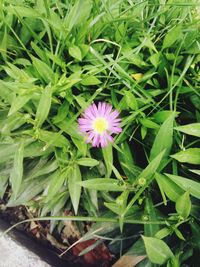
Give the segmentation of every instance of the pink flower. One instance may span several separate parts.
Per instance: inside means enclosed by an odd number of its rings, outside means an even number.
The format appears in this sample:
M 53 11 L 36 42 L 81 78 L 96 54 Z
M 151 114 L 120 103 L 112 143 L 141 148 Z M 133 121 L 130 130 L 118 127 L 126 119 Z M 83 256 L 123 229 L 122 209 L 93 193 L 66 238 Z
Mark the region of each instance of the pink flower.
M 97 107 L 97 105 L 96 104 L 92 104 L 86 109 L 81 118 L 78 119 L 79 127 L 80 132 L 84 134 L 86 138 L 87 143 L 92 143 L 93 148 L 94 147 L 105 147 L 110 143 L 108 142 L 113 142 L 113 137 L 110 135 L 120 133 L 122 130 L 120 126 L 121 119 L 119 117 L 118 119 L 119 113 L 117 110 L 112 111 L 112 106 L 104 102 L 99 102 Z

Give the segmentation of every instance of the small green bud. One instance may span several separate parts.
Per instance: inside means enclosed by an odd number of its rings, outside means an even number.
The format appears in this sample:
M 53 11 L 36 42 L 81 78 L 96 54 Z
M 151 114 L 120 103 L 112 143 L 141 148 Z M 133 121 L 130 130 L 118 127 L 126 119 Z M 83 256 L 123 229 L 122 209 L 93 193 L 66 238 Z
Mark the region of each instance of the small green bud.
M 139 198 L 138 200 L 138 204 L 141 205 L 142 205 L 143 201 L 143 198 Z
M 146 179 L 142 177 L 140 179 L 139 177 L 138 184 L 138 185 L 143 186 L 146 184 Z
M 142 220 L 144 221 L 148 221 L 149 219 L 150 218 L 146 215 L 143 215 Z

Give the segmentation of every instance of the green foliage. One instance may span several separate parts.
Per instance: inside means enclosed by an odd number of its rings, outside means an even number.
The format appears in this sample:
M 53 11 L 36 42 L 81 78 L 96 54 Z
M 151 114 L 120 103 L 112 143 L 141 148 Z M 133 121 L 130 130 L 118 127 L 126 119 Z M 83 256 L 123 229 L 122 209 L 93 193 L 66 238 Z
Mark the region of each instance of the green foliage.
M 190 179 L 189 179 L 179 176 L 168 174 L 166 174 L 169 178 L 185 191 L 189 190 L 190 194 L 199 199 L 200 199 L 200 184 L 197 182 Z
M 0 5 L 0 199 L 9 207 L 24 205 L 30 214 L 34 209 L 39 216 L 56 216 L 56 221 L 67 210 L 76 215 L 67 218 L 82 221 L 87 219 L 93 222 L 89 234 L 99 229 L 99 234 L 113 254 L 121 255 L 126 252 L 134 257 L 148 255 L 137 265 L 141 267 L 167 264 L 169 266 L 195 265 L 195 251 L 200 248 L 199 239 L 199 213 L 200 185 L 199 181 L 200 147 L 200 118 L 199 63 L 200 59 L 199 6 L 195 0 L 189 1 L 134 1 L 73 0 L 65 1 L 26 1 L 2 0 Z M 91 144 L 86 144 L 84 137 L 79 133 L 77 120 L 90 104 L 99 101 L 107 102 L 120 112 L 122 132 L 114 138 L 114 143 L 105 148 L 92 148 Z M 57 225 L 52 217 L 51 230 Z M 144 242 L 139 237 L 142 232 Z
M 178 161 L 180 162 L 187 163 L 195 164 L 199 165 L 200 163 L 200 148 L 191 148 L 184 150 L 177 153 L 173 155 L 170 156 L 172 157 Z
M 176 204 L 176 209 L 177 213 L 185 219 L 189 216 L 191 209 L 191 203 L 189 195 L 189 192 L 185 192 L 184 194 L 177 199 Z
M 200 123 L 194 123 L 186 125 L 185 125 L 174 128 L 179 131 L 187 134 L 190 135 L 198 137 L 200 137 Z
M 152 263 L 159 264 L 159 265 L 163 264 L 168 260 L 173 257 L 173 254 L 169 247 L 167 246 L 165 242 L 161 240 L 156 238 L 148 237 L 142 236 L 144 242 L 147 254 Z

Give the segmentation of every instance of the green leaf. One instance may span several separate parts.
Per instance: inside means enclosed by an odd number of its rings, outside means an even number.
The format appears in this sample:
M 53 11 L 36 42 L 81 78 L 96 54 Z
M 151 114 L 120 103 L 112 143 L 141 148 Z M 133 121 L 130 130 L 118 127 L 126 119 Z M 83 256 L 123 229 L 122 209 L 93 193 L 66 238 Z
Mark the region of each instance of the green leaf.
M 47 215 L 47 213 L 51 213 L 51 216 L 55 216 L 62 213 L 63 211 L 62 209 L 65 204 L 68 200 L 69 196 L 70 195 L 65 192 L 67 191 L 60 193 L 56 195 L 51 199 L 47 202 L 45 203 L 40 213 L 41 218 L 42 217 Z M 50 231 L 51 233 L 52 228 L 54 228 L 55 227 L 57 223 L 54 221 L 50 221 L 50 226 L 51 224 Z
M 29 114 L 26 114 L 16 113 L 8 117 L 2 122 L 4 122 L 1 128 L 1 134 L 5 136 L 7 136 L 9 135 L 11 131 L 13 131 L 17 129 L 27 122 L 27 119 L 31 118 Z
M 143 192 L 149 185 L 151 183 L 155 176 L 154 175 L 157 169 L 158 169 L 163 157 L 165 151 L 163 151 L 154 159 L 149 164 L 140 174 L 134 184 L 139 185 L 140 187 L 140 188 L 130 201 L 128 204 L 124 213 L 124 215 L 130 210 L 133 205 L 138 199 Z M 140 181 L 142 180 L 142 185 L 140 185 Z
M 23 107 L 31 98 L 32 96 L 30 93 L 29 95 L 25 95 L 17 96 L 17 97 L 15 96 L 12 102 L 11 107 L 9 111 L 8 116 L 12 115 L 13 114 Z
M 106 167 L 107 170 L 106 177 L 110 177 L 111 173 L 112 173 L 113 157 L 113 149 L 111 144 L 106 147 L 102 149 L 102 153 L 103 153 L 104 160 Z
M 163 123 L 173 114 L 175 114 L 176 117 L 179 113 L 180 112 L 176 112 L 168 110 L 163 110 L 156 112 L 153 116 L 153 117 L 155 121 L 155 122 L 159 123 Z
M 185 219 L 189 216 L 191 209 L 191 202 L 188 190 L 187 192 L 186 192 L 181 196 L 177 199 L 176 204 L 176 209 L 177 213 Z
M 82 61 L 82 56 L 80 48 L 77 46 L 71 46 L 73 47 L 69 47 L 69 54 L 74 58 L 80 61 Z
M 191 195 L 199 199 L 200 199 L 200 183 L 194 181 L 180 176 L 168 174 L 166 174 L 169 178 L 185 191 L 189 191 Z
M 178 198 L 182 195 L 184 191 L 174 182 L 166 177 L 167 176 L 157 173 L 156 172 L 155 177 L 157 182 L 159 186 L 164 192 L 169 199 L 175 202 L 176 202 Z
M 138 181 L 140 178 L 144 178 L 148 181 L 149 179 L 150 181 L 153 175 L 154 175 L 156 171 L 159 167 L 159 166 L 162 162 L 162 160 L 165 154 L 165 150 L 164 150 L 158 154 L 149 164 L 140 174 L 138 177 Z
M 128 107 L 133 110 L 138 110 L 138 106 L 136 98 L 133 93 L 129 91 L 126 91 L 124 92 L 125 96 L 125 100 Z
M 54 172 L 51 176 L 51 180 L 48 188 L 47 194 L 45 200 L 46 203 L 51 200 L 51 199 L 59 193 L 59 191 L 63 185 L 63 184 L 67 177 L 67 171 L 66 171 L 62 173 L 59 171 Z
M 124 191 L 117 197 L 115 202 L 104 202 L 104 205 L 112 211 L 117 214 L 120 215 L 123 213 L 126 207 L 127 201 L 129 195 L 129 191 L 127 190 Z
M 69 111 L 69 104 L 66 100 L 58 109 L 58 113 L 57 114 L 53 119 L 53 121 L 55 124 L 60 122 L 64 120 L 65 120 L 66 117 Z
M 9 207 L 14 207 L 20 205 L 25 205 L 36 196 L 40 193 L 45 190 L 48 184 L 51 180 L 51 176 L 49 176 L 45 178 L 43 177 L 39 177 L 30 181 L 25 181 L 23 182 L 18 195 L 19 195 L 17 199 L 14 199 L 11 194 L 11 198 L 9 201 L 7 205 Z
M 121 209 L 120 211 L 121 207 L 119 207 L 119 205 L 115 203 L 105 202 L 104 203 L 105 207 L 106 207 L 114 213 L 118 214 L 119 216 L 121 212 Z
M 168 260 L 174 256 L 171 250 L 164 241 L 161 240 L 156 238 L 142 236 L 145 246 L 147 254 L 151 262 L 157 264 L 163 264 Z
M 145 200 L 145 215 L 146 213 L 150 221 L 156 221 L 158 220 L 156 208 L 154 207 L 153 202 L 150 196 L 148 194 L 148 196 Z M 151 224 L 145 224 L 144 227 L 144 232 L 145 236 L 154 237 L 154 235 L 158 232 L 160 228 L 159 225 Z
M 156 157 L 159 153 L 165 149 L 165 153 L 164 157 L 166 157 L 169 155 L 173 141 L 173 126 L 174 118 L 175 114 L 173 112 L 168 118 L 161 126 L 155 139 L 150 153 L 150 160 L 151 160 Z M 166 141 L 163 141 L 164 140 Z
M 121 166 L 125 174 L 131 183 L 135 180 L 140 173 L 140 169 L 137 165 L 136 167 L 133 156 L 131 152 L 131 150 L 127 142 L 124 142 L 120 144 L 120 151 L 117 151 L 118 155 L 118 158 Z
M 145 137 L 146 137 L 147 133 L 147 128 L 142 125 L 140 130 L 142 139 L 143 141 Z
M 24 149 L 24 144 L 22 141 L 17 148 L 14 156 L 14 163 L 13 168 L 10 175 L 10 180 L 13 193 L 13 197 L 15 200 L 19 192 L 20 187 L 22 182 L 23 172 L 23 167 Z
M 122 184 L 118 181 L 120 180 L 109 178 L 95 178 L 93 179 L 92 179 L 84 181 L 78 183 L 79 185 L 89 189 L 93 189 L 101 191 L 124 191 L 125 189 L 125 185 Z
M 45 143 L 36 141 L 34 143 L 33 140 L 30 144 L 25 147 L 24 152 L 24 157 L 38 157 L 43 155 L 47 155 L 51 153 L 53 151 L 52 147 L 45 148 Z
M 36 125 L 38 128 L 42 126 L 42 125 L 46 119 L 49 113 L 51 105 L 52 88 L 49 84 L 43 91 L 41 96 L 37 110 L 35 119 L 36 121 Z
M 99 161 L 96 160 L 91 158 L 81 158 L 76 161 L 78 165 L 86 166 L 93 167 L 99 164 Z
M 200 225 L 196 222 L 193 220 L 191 220 L 190 223 L 191 228 L 192 232 L 192 240 L 194 241 L 194 245 L 199 251 L 200 249 Z
M 165 36 L 163 43 L 162 49 L 163 49 L 167 48 L 171 46 L 181 37 L 182 33 L 181 25 L 177 25 L 179 26 L 176 26 L 168 32 Z
M 52 70 L 47 64 L 33 56 L 31 56 L 32 62 L 33 60 L 33 65 L 37 71 L 39 76 L 47 83 L 52 82 L 54 77 L 54 74 Z
M 196 164 L 200 164 L 200 148 L 188 148 L 190 149 L 183 150 L 175 154 L 174 154 L 170 156 L 180 162 L 185 163 Z
M 72 168 L 70 170 L 68 176 L 68 184 L 69 192 L 72 203 L 75 213 L 76 214 L 77 214 L 80 200 L 81 194 L 81 188 L 80 183 L 82 179 L 80 170 L 78 165 L 76 164 L 74 164 Z
M 175 127 L 174 129 L 187 134 L 190 135 L 198 137 L 200 137 L 200 123 L 191 123 L 193 124 L 182 125 L 184 126 Z
M 155 237 L 159 239 L 162 239 L 171 234 L 171 229 L 170 229 L 166 227 L 163 228 L 156 233 Z
M 185 241 L 185 239 L 181 232 L 178 228 L 175 228 L 174 231 L 178 238 L 184 241 Z
M 159 127 L 159 125 L 151 120 L 146 118 L 141 119 L 139 120 L 142 125 L 147 128 L 154 129 L 158 129 Z
M 82 139 L 79 139 L 71 137 L 73 142 L 78 149 L 79 153 L 79 156 L 81 156 L 85 157 L 87 153 L 87 143 L 84 143 L 86 142 Z M 82 136 L 81 138 L 83 138 Z
M 97 78 L 94 76 L 86 76 L 86 78 L 85 76 L 81 82 L 82 85 L 88 86 L 93 85 L 97 85 L 101 83 L 101 81 Z
M 10 13 L 11 12 L 15 14 L 18 16 L 23 17 L 38 18 L 39 14 L 38 11 L 37 11 L 32 8 L 23 6 L 17 6 L 9 5 L 8 7 L 7 5 L 7 9 Z
M 46 62 L 47 60 L 46 54 L 45 51 L 40 48 L 36 43 L 32 42 L 31 43 L 31 47 L 32 47 L 34 51 L 42 61 Z
M 160 53 L 156 53 L 152 55 L 152 57 L 151 55 L 149 59 L 152 65 L 156 68 L 157 68 L 160 62 Z
M 58 165 L 56 160 L 52 160 L 47 161 L 47 159 L 43 159 L 41 158 L 36 165 L 32 168 L 31 169 L 26 176 L 25 180 L 30 180 L 43 175 L 48 174 L 48 175 L 53 172 L 58 168 Z
M 69 124 L 67 120 L 65 120 L 56 124 L 59 128 L 65 132 L 73 138 L 79 140 L 83 143 L 84 143 L 83 137 L 78 130 L 78 124 L 76 123 L 71 123 Z
M 53 132 L 42 130 L 40 129 L 38 132 L 38 138 L 43 141 L 49 146 L 62 147 L 68 147 L 69 145 L 69 141 L 62 135 L 58 132 Z
M 81 25 L 79 24 L 83 25 L 83 24 L 88 18 L 90 14 L 92 6 L 92 2 L 91 0 L 87 0 L 81 1 L 83 0 L 79 0 L 77 1 L 76 1 L 73 7 L 71 7 L 70 11 L 64 24 L 64 26 L 69 32 L 76 26 Z

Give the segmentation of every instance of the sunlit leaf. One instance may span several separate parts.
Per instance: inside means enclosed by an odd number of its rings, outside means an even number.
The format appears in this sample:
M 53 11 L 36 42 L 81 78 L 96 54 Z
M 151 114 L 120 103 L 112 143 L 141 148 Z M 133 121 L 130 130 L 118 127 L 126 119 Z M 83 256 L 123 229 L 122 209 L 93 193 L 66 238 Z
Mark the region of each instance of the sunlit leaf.
M 189 191 L 191 195 L 199 199 L 200 199 L 200 183 L 197 182 L 190 179 L 188 179 L 184 177 L 179 176 L 170 174 L 166 174 L 170 179 L 171 180 L 174 182 L 180 187 L 184 190 L 187 191 Z
M 152 263 L 159 264 L 163 264 L 169 259 L 173 257 L 173 254 L 171 250 L 164 241 L 161 240 L 157 238 L 148 237 L 142 236 L 145 246 L 147 254 Z
M 189 216 L 191 209 L 191 201 L 189 195 L 189 191 L 186 192 L 177 199 L 176 204 L 176 209 L 177 213 L 185 219 Z
M 188 148 L 190 149 L 186 149 L 179 152 L 175 154 L 174 154 L 170 156 L 180 162 L 194 164 L 198 164 L 196 165 L 200 164 L 200 148 Z
M 174 129 L 187 134 L 190 135 L 198 137 L 200 137 L 200 123 L 191 123 L 193 124 L 182 125 L 184 126 L 175 127 Z
M 93 189 L 103 191 L 123 191 L 125 190 L 125 186 L 120 184 L 119 181 L 119 180 L 108 178 L 93 178 L 95 179 L 86 180 L 88 181 L 83 181 L 78 183 L 79 185 L 89 189 Z

